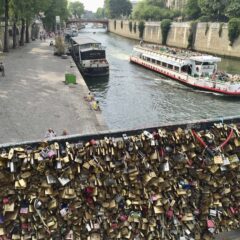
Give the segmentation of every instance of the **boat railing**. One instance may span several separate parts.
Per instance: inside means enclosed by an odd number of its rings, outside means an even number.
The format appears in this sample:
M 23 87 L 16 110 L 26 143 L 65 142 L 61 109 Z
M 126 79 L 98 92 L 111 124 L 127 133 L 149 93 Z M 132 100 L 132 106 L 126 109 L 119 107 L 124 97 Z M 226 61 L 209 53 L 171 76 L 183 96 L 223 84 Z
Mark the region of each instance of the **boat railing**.
M 185 57 L 181 56 L 177 55 L 177 54 L 175 55 L 163 52 L 159 52 L 148 47 L 144 47 L 144 46 L 137 45 L 136 47 L 141 49 L 142 50 L 146 52 L 149 52 L 154 53 L 160 55 L 164 55 L 170 58 L 174 59 L 178 58 L 177 59 L 183 60 L 187 60 L 190 56 L 183 56 Z
M 182 61 L 186 61 L 187 59 L 187 57 L 184 58 L 180 56 L 167 54 L 163 52 L 157 52 L 150 49 L 147 49 L 140 46 L 138 46 L 136 47 L 142 50 L 146 53 L 148 53 L 155 54 L 155 55 L 167 57 L 169 60 L 178 61 L 176 62 L 182 63 Z

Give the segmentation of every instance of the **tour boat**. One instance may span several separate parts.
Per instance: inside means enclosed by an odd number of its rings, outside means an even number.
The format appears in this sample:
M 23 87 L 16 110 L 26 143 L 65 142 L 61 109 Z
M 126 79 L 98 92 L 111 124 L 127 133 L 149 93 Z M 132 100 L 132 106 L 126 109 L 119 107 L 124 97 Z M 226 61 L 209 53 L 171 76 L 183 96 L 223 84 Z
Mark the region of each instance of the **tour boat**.
M 134 47 L 133 53 L 130 57 L 131 62 L 142 66 L 153 71 L 157 72 L 161 74 L 169 77 L 185 85 L 205 91 L 209 91 L 221 94 L 235 96 L 240 96 L 240 75 L 234 75 L 228 74 L 224 72 L 217 71 L 217 63 L 221 61 L 221 58 L 199 53 L 193 52 L 186 50 L 172 48 L 161 46 L 142 44 Z
M 71 45 L 71 53 L 81 72 L 84 76 L 93 77 L 101 76 L 105 76 L 109 75 L 109 64 L 107 60 L 106 59 L 106 55 L 105 50 L 101 43 L 91 38 L 87 37 L 73 37 L 70 39 Z

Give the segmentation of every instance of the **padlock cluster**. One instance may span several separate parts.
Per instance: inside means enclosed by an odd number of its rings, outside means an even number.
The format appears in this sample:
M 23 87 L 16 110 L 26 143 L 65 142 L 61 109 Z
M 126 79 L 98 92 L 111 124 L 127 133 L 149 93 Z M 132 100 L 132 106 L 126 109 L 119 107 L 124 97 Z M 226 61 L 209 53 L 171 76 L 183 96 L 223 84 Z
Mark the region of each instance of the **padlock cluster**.
M 129 136 L 123 134 L 121 138 L 106 137 L 99 140 L 90 139 L 86 142 L 43 142 L 34 147 L 28 146 L 19 146 L 11 148 L 0 149 L 0 199 L 1 203 L 0 216 L 0 239 L 62 239 L 113 240 L 117 239 L 146 240 L 194 240 L 213 239 L 215 234 L 239 228 L 240 180 L 239 166 L 240 148 L 240 141 L 238 127 L 233 125 L 216 124 L 207 130 L 179 129 L 174 130 L 158 129 L 154 132 L 143 131 L 141 135 Z

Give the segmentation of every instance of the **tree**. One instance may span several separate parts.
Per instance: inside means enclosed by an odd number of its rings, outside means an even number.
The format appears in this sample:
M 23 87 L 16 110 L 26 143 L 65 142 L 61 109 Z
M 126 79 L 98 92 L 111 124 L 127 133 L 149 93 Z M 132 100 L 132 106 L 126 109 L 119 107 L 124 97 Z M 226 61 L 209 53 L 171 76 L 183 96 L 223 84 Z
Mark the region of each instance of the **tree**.
M 231 47 L 232 46 L 234 42 L 240 35 L 240 19 L 238 18 L 232 18 L 228 23 L 228 35 L 230 43 Z
M 5 24 L 4 39 L 4 46 L 3 50 L 4 52 L 8 52 L 9 50 L 8 35 L 9 34 L 8 31 L 9 14 L 9 0 L 4 0 L 4 14 Z
M 129 16 L 131 13 L 132 9 L 132 5 L 130 1 L 128 0 L 105 0 L 105 3 L 106 15 L 111 18 L 118 18 L 122 16 Z
M 96 18 L 101 19 L 105 17 L 105 13 L 104 8 L 98 8 L 95 14 Z
M 184 12 L 187 17 L 187 19 L 191 20 L 196 19 L 201 15 L 201 10 L 198 4 L 198 0 L 188 0 L 186 6 L 185 5 L 185 10 Z
M 224 13 L 228 3 L 228 0 L 210 0 L 212 1 L 206 0 L 198 0 L 199 6 L 203 15 L 206 16 L 208 16 L 212 19 L 210 20 L 215 20 L 219 21 L 223 20 L 224 22 L 226 19 L 226 17 Z
M 137 6 L 134 9 L 133 14 L 133 18 L 141 20 L 141 19 L 148 20 L 152 20 L 159 21 L 163 19 L 172 19 L 181 15 L 181 13 L 180 12 L 175 10 L 171 10 L 165 7 L 164 1 L 158 0 L 144 0 L 139 2 L 138 2 Z
M 84 12 L 84 6 L 81 2 L 75 1 L 77 2 L 70 2 L 69 5 L 69 10 L 70 14 L 74 16 L 76 18 L 81 18 L 81 16 Z
M 68 1 L 66 0 L 50 0 L 50 3 L 48 8 L 44 11 L 45 16 L 43 20 L 44 25 L 47 30 L 55 31 L 56 23 L 56 16 L 60 16 L 61 21 L 67 20 L 69 13 L 67 6 L 68 6 Z
M 226 16 L 230 18 L 233 18 L 240 17 L 240 0 L 230 0 L 228 5 L 226 9 Z

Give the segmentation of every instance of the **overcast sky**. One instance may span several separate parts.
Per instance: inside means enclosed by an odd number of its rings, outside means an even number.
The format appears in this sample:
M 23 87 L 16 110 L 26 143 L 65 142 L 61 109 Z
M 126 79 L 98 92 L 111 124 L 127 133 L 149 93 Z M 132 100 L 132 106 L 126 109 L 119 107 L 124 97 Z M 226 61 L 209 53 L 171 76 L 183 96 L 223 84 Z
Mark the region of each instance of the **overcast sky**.
M 95 12 L 96 12 L 97 8 L 102 7 L 103 7 L 104 1 L 105 0 L 69 0 L 73 2 L 75 1 L 79 1 L 83 3 L 84 4 L 85 10 L 89 10 Z

